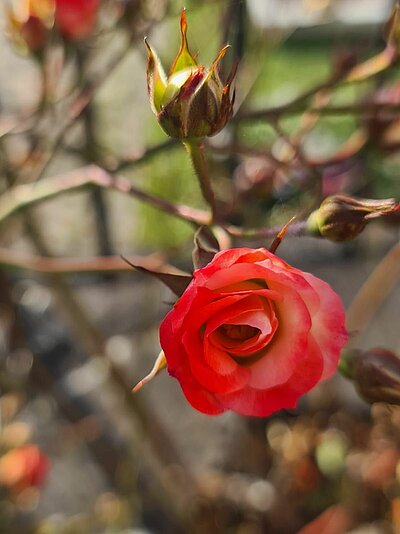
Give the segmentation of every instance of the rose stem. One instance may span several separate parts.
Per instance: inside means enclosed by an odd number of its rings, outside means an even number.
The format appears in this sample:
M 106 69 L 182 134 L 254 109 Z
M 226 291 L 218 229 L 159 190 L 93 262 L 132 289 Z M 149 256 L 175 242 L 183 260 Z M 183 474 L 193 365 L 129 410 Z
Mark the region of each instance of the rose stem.
M 210 207 L 212 213 L 210 222 L 213 223 L 216 221 L 217 215 L 216 199 L 212 188 L 205 157 L 204 146 L 201 141 L 192 140 L 184 142 L 184 144 L 190 157 L 196 174 L 198 179 L 202 194 L 205 200 Z

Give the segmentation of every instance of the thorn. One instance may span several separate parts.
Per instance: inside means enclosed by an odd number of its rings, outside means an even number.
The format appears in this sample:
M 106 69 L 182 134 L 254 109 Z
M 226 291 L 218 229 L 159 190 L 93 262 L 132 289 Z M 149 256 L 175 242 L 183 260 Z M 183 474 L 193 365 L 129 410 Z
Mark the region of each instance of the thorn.
M 134 269 L 136 270 L 138 268 L 130 262 L 127 258 L 122 255 L 120 255 L 121 259 Z
M 296 217 L 297 216 L 294 216 L 287 222 L 279 232 L 272 243 L 269 249 L 270 252 L 274 254 L 284 238 L 290 225 L 295 221 Z

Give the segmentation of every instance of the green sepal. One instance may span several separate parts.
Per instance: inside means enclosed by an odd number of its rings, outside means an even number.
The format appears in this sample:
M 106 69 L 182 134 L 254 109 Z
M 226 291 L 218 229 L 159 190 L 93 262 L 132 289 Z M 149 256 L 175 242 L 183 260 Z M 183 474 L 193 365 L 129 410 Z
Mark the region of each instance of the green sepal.
M 190 51 L 187 40 L 187 22 L 185 12 L 185 10 L 182 10 L 180 22 L 181 36 L 181 41 L 180 48 L 176 57 L 169 72 L 169 76 L 171 76 L 177 72 L 186 69 L 193 67 L 197 67 L 197 63 Z
M 167 78 L 161 63 L 157 55 L 148 42 L 146 38 L 144 40 L 148 53 L 147 80 L 147 84 L 149 97 L 152 110 L 156 114 L 160 112 L 162 108 L 162 101 L 167 85 Z

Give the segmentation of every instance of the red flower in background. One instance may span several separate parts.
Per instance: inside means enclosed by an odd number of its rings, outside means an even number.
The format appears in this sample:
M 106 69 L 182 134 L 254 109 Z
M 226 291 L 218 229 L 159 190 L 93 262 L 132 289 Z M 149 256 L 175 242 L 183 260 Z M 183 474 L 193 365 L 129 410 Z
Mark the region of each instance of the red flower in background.
M 340 299 L 328 284 L 310 274 L 296 269 L 265 249 L 238 248 L 219 252 L 207 266 L 194 272 L 194 279 L 161 324 L 160 338 L 170 374 L 178 379 L 185 395 L 194 408 L 208 414 L 217 414 L 230 410 L 246 415 L 267 416 L 280 409 L 295 407 L 299 398 L 322 380 L 329 378 L 336 370 L 341 349 L 347 340 L 344 311 Z
M 47 456 L 35 445 L 25 445 L 11 450 L 5 454 L 0 459 L 0 484 L 5 486 L 17 493 L 27 488 L 40 486 L 45 480 L 50 467 L 50 462 Z
M 86 38 L 91 34 L 96 23 L 97 15 L 100 5 L 100 0 L 56 0 L 56 12 L 55 16 L 57 25 L 61 34 L 68 40 L 77 40 Z
M 20 2 L 16 2 L 13 7 L 6 10 L 6 16 L 8 20 L 8 28 L 11 39 L 20 50 L 25 51 L 38 52 L 44 48 L 48 39 L 48 33 L 54 22 L 54 0 L 21 0 Z
M 89 37 L 95 26 L 100 5 L 100 0 L 18 0 L 13 8 L 8 10 L 7 14 L 10 37 L 21 51 L 40 52 L 47 44 L 50 30 L 55 26 L 65 39 L 71 41 L 83 39 Z

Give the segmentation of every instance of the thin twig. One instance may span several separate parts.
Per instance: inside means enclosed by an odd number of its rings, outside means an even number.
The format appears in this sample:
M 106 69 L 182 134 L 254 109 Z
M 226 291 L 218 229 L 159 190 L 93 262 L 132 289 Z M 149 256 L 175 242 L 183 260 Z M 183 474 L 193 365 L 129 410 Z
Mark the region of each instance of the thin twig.
M 89 186 L 96 186 L 117 191 L 121 193 L 130 195 L 180 219 L 197 226 L 210 225 L 210 216 L 207 212 L 189 207 L 185 205 L 175 204 L 163 199 L 154 196 L 137 188 L 127 178 L 120 176 L 113 176 L 96 166 L 90 165 L 52 178 L 44 179 L 35 184 L 20 185 L 10 189 L 0 197 L 0 227 L 14 214 L 37 203 L 57 196 L 63 193 L 72 191 Z M 219 225 L 230 235 L 234 237 L 250 238 L 274 238 L 282 227 L 267 227 L 252 229 L 245 229 L 232 225 Z M 299 236 L 308 235 L 306 221 L 300 221 L 291 225 L 286 236 Z
M 133 273 L 134 271 L 120 256 L 112 256 L 88 258 L 53 258 L 20 254 L 8 249 L 0 248 L 0 267 L 16 270 L 30 271 L 42 274 L 60 274 L 67 275 L 72 274 L 122 272 L 128 272 Z M 155 254 L 145 257 L 130 256 L 131 261 L 136 265 L 149 269 L 165 270 L 169 272 L 174 271 L 173 267 L 165 264 L 163 258 L 160 254 Z
M 117 173 L 129 168 L 129 169 L 146 162 L 153 157 L 163 152 L 174 148 L 178 146 L 178 142 L 176 139 L 168 138 L 167 140 L 154 146 L 148 148 L 144 151 L 129 158 L 122 159 L 117 162 L 109 168 L 105 168 L 110 172 L 115 172 Z
M 108 79 L 110 75 L 121 63 L 126 57 L 131 50 L 131 46 L 137 38 L 137 34 L 132 34 L 129 40 L 123 48 L 116 53 L 107 63 L 102 70 L 98 73 L 80 90 L 78 94 L 73 96 L 70 104 L 59 127 L 55 132 L 51 130 L 50 136 L 41 143 L 42 148 L 34 147 L 33 152 L 26 159 L 35 161 L 35 168 L 29 172 L 29 181 L 34 182 L 40 180 L 58 151 L 62 143 L 65 136 L 70 129 L 81 116 L 83 112 L 92 101 L 100 88 Z M 49 146 L 42 147 L 47 143 Z
M 210 217 L 207 212 L 182 205 L 172 203 L 164 199 L 159 198 L 138 188 L 127 178 L 120 176 L 113 176 L 95 165 L 90 165 L 73 171 L 50 178 L 44 179 L 37 183 L 20 185 L 10 189 L 0 197 L 0 226 L 13 214 L 27 207 L 47 199 L 55 197 L 61 194 L 92 185 L 130 195 L 159 209 L 186 221 L 198 225 L 203 225 L 209 222 Z
M 389 119 L 388 113 L 393 111 L 393 119 L 398 117 L 398 113 L 400 110 L 399 104 L 366 101 L 347 105 L 333 105 L 321 107 L 317 106 L 309 106 L 307 102 L 301 103 L 295 106 L 291 103 L 273 108 L 261 110 L 250 111 L 237 116 L 233 120 L 244 122 L 247 121 L 267 119 L 276 119 L 283 115 L 294 115 L 301 114 L 305 112 L 316 113 L 322 116 L 355 115 L 361 115 L 365 117 L 374 117 L 378 112 L 385 111 L 385 118 Z
M 242 228 L 232 225 L 222 225 L 222 227 L 230 236 L 235 237 L 248 239 L 271 238 L 275 238 L 279 234 L 283 226 L 265 227 L 254 229 L 248 229 Z M 287 229 L 285 233 L 285 237 L 296 237 L 305 236 L 316 237 L 309 234 L 306 221 L 299 221 L 291 224 Z

